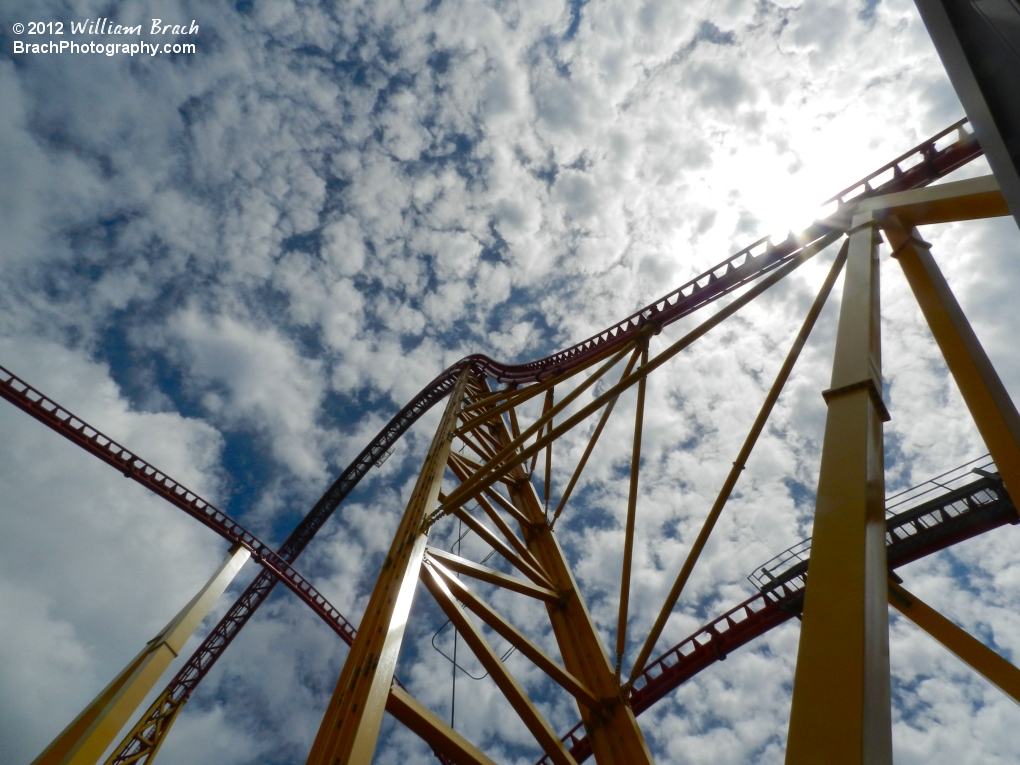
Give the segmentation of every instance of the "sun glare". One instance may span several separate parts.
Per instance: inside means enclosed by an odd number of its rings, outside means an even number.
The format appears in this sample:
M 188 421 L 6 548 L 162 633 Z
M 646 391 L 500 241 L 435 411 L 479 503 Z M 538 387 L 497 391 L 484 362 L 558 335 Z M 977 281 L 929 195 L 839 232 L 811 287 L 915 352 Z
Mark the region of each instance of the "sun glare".
M 834 205 L 823 205 L 833 194 L 861 178 L 889 155 L 910 148 L 906 144 L 889 145 L 884 141 L 866 141 L 865 136 L 874 135 L 874 127 L 864 115 L 858 118 L 836 120 L 820 127 L 785 126 L 790 136 L 783 149 L 764 143 L 732 154 L 726 171 L 741 174 L 740 203 L 758 221 L 757 232 L 759 236 L 771 236 L 774 242 L 784 240 L 788 233 L 801 231 L 814 221 L 829 215 L 834 211 Z

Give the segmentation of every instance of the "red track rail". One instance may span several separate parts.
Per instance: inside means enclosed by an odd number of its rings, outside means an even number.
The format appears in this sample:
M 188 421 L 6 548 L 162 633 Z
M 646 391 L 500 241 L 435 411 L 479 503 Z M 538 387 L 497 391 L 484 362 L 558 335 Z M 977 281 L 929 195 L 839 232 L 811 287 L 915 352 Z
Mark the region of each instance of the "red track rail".
M 636 680 L 629 700 L 636 714 L 642 713 L 692 677 L 747 643 L 800 613 L 809 560 L 800 560 L 755 595 L 702 627 L 653 661 Z M 889 568 L 894 569 L 965 540 L 999 527 L 1020 522 L 1017 510 L 998 477 L 987 476 L 887 519 L 887 552 Z M 567 744 L 574 759 L 580 763 L 592 753 L 581 722 L 560 739 Z M 537 765 L 552 765 L 547 755 Z
M 794 616 L 797 610 L 786 606 L 791 600 L 796 600 L 802 592 L 791 587 L 782 599 L 774 601 L 760 592 L 701 628 L 651 663 L 648 669 L 641 677 L 645 684 L 631 693 L 630 701 L 636 715 L 645 711 L 684 682 L 716 662 L 725 659 L 728 654 Z M 579 763 L 591 756 L 591 746 L 584 732 L 583 723 L 579 722 L 561 739 L 567 746 L 573 758 Z M 547 754 L 537 765 L 551 765 L 552 759 Z
M 683 285 L 610 327 L 570 347 L 542 359 L 519 365 L 502 364 L 482 355 L 469 356 L 465 360 L 476 364 L 487 374 L 499 382 L 518 383 L 534 382 L 554 374 L 562 374 L 606 350 L 626 342 L 636 334 L 643 323 L 651 321 L 663 327 L 790 260 L 806 246 L 832 231 L 848 228 L 847 208 L 866 198 L 925 186 L 967 163 L 982 153 L 975 137 L 963 131 L 967 119 L 955 123 L 839 193 L 825 203 L 838 202 L 835 216 L 814 223 L 806 230 L 775 244 L 766 236 Z M 955 131 L 960 132 L 956 139 L 940 149 L 937 144 Z
M 324 597 L 287 562 L 238 523 L 199 496 L 67 410 L 4 368 L 0 366 L 0 395 L 55 431 L 166 500 L 211 529 L 232 544 L 240 544 L 250 550 L 254 559 L 283 582 L 325 621 L 350 645 L 356 630 Z

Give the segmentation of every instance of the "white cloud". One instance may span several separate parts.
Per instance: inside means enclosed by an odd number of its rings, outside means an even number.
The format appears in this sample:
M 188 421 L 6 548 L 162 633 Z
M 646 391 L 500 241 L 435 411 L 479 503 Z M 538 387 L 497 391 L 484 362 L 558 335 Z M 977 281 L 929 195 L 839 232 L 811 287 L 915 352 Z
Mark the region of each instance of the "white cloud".
M 273 454 L 299 477 L 317 477 L 323 469 L 321 458 L 315 448 L 319 437 L 315 423 L 323 386 L 319 363 L 299 357 L 292 345 L 274 331 L 261 331 L 249 324 L 227 317 L 205 317 L 194 311 L 187 310 L 167 318 L 170 345 L 180 344 L 182 354 L 198 379 L 215 390 L 219 386 L 226 388 L 226 397 L 212 393 L 209 409 L 228 420 L 239 420 L 253 429 L 271 434 Z

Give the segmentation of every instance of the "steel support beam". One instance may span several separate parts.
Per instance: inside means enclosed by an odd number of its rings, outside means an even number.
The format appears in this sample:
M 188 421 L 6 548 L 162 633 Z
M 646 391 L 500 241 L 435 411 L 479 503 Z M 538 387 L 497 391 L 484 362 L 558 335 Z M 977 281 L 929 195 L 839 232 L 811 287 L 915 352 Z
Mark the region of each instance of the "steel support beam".
M 873 212 L 876 221 L 894 215 L 917 226 L 1005 216 L 1010 213 L 996 178 L 991 174 L 970 179 L 889 194 L 864 200 L 856 209 L 856 213 Z
M 496 765 L 493 761 L 403 689 L 393 686 L 390 690 L 387 706 L 387 711 L 431 746 L 433 750 L 455 765 Z
M 547 605 L 548 614 L 566 671 L 584 685 L 599 702 L 593 710 L 582 704 L 578 704 L 596 761 L 602 765 L 620 763 L 652 765 L 653 760 L 625 695 L 621 690 L 608 656 L 568 565 L 566 558 L 547 522 L 544 509 L 524 466 L 519 462 L 508 472 L 512 482 L 511 501 L 530 522 L 522 527 L 528 547 L 548 576 L 552 588 L 560 594 L 560 602 Z M 501 419 L 491 420 L 501 442 L 508 444 L 512 441 Z
M 848 253 L 843 297 L 838 326 L 831 388 L 823 394 L 828 404 L 815 513 L 812 548 L 795 679 L 786 761 L 788 765 L 847 764 L 890 765 L 892 760 L 884 501 L 883 421 L 889 419 L 882 398 L 878 255 L 878 236 L 869 213 L 855 216 Z
M 599 702 L 587 688 L 568 672 L 564 670 L 530 639 L 522 633 L 459 580 L 437 560 L 430 557 L 427 561 L 443 580 L 447 588 L 459 602 L 479 616 L 488 626 L 512 645 L 534 664 L 567 691 L 576 699 L 590 708 L 598 707 Z
M 571 757 L 558 737 L 519 683 L 509 672 L 504 664 L 485 639 L 481 631 L 467 617 L 462 608 L 456 601 L 447 584 L 427 561 L 422 574 L 422 580 L 444 612 L 458 630 L 475 655 L 546 753 L 550 755 L 556 765 L 576 765 L 575 760 Z
M 631 582 L 631 575 L 640 469 L 641 448 L 647 377 L 642 377 L 638 384 L 637 402 L 632 452 L 632 458 L 626 520 L 617 631 L 615 675 L 618 684 L 620 680 L 622 664 L 626 647 L 626 638 Z M 648 361 L 648 348 L 646 343 L 642 350 L 641 363 L 645 365 Z
M 539 526 L 529 533 L 529 545 L 547 572 L 555 589 L 561 593 L 561 602 L 547 607 L 553 630 L 566 670 L 579 679 L 599 700 L 601 708 L 594 710 L 579 705 L 595 758 L 600 765 L 619 763 L 650 765 L 654 762 L 638 726 L 634 713 L 620 687 L 603 645 L 554 533 L 546 526 Z M 520 465 L 513 472 L 521 474 L 522 480 L 512 492 L 514 501 L 534 520 L 545 516 L 534 488 L 524 475 Z
M 1020 415 L 930 252 L 930 247 L 909 223 L 890 218 L 883 222 L 883 226 L 905 275 L 966 404 L 1008 490 L 1013 497 L 1020 496 Z
M 429 547 L 427 553 L 446 567 L 456 572 L 505 589 L 539 599 L 548 602 L 558 602 L 559 594 L 545 587 L 540 587 L 513 576 L 507 575 L 441 549 Z
M 251 554 L 246 548 L 235 545 L 224 562 L 200 591 L 94 700 L 34 761 L 31 765 L 94 765 L 100 758 L 179 652 Z
M 802 264 L 842 237 L 842 231 L 832 231 L 799 251 L 798 255 L 772 271 L 746 291 L 649 361 L 621 380 L 528 446 L 523 443 L 538 431 L 550 417 L 557 414 L 593 383 L 594 375 L 585 380 L 548 413 L 514 439 L 514 444 L 508 443 L 484 472 L 478 472 L 449 494 L 433 517 L 437 518 L 450 512 L 452 508 L 472 499 L 497 480 L 504 480 L 515 466 L 522 465 L 544 448 L 549 441 L 556 439 L 605 406 L 622 392 L 653 372 L 777 283 Z M 658 329 L 657 325 L 646 322 L 640 332 L 654 334 Z M 613 365 L 622 357 L 622 353 L 610 360 Z M 596 374 L 608 371 L 608 367 Z
M 574 471 L 563 492 L 550 522 L 550 527 L 554 526 L 567 503 L 579 478 L 585 467 L 589 458 L 615 407 L 618 397 L 610 399 L 603 412 Z M 620 378 L 628 377 L 646 346 L 639 346 L 634 351 Z M 516 422 L 515 416 L 511 422 Z
M 1020 670 L 998 654 L 891 579 L 889 585 L 889 602 L 906 617 L 1013 700 L 1020 703 Z
M 845 241 L 841 247 L 762 406 L 700 530 L 635 662 L 630 678 L 631 683 L 644 672 L 650 655 L 678 601 L 681 594 L 722 512 L 779 397 L 845 263 L 849 242 Z
M 375 747 L 426 546 L 425 519 L 437 502 L 455 427 L 470 372 L 466 367 L 459 376 L 371 596 L 366 611 L 307 760 L 308 765 L 370 765 Z

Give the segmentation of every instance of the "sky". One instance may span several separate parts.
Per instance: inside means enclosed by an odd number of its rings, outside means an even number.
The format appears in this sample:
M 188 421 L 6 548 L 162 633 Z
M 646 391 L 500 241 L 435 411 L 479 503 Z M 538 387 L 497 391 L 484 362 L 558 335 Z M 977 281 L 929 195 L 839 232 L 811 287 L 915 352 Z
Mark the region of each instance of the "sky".
M 751 243 L 809 221 L 816 205 L 964 115 L 912 3 L 899 0 L 844 2 L 458 2 L 63 2 L 0 0 L 0 363 L 277 545 L 386 420 L 441 370 L 471 352 L 514 363 L 539 358 L 600 330 Z M 226 553 L 225 542 L 6 403 L 0 417 L 0 747 L 12 764 L 28 763 L 200 587 Z M 834 247 L 680 356 L 649 382 L 630 624 L 634 636 L 646 633 L 828 267 Z M 347 651 L 336 636 L 289 593 L 279 592 L 256 615 L 184 709 L 158 757 L 165 763 L 303 763 Z M 659 645 L 663 650 L 754 592 L 745 575 L 809 533 L 839 293 L 838 286 Z M 796 621 L 775 630 L 688 683 L 640 719 L 649 747 L 662 763 L 778 763 L 783 757 L 798 629 Z M 887 488 L 906 488 L 986 452 L 888 248 L 882 251 Z M 896 763 L 1016 763 L 1020 708 L 909 624 L 893 616 L 891 632 Z M 356 624 L 439 414 L 422 419 L 337 512 L 296 566 Z M 634 399 L 624 396 L 558 533 L 606 645 L 614 643 Z M 1012 218 L 927 228 L 923 233 L 1012 396 L 1020 395 L 1020 360 L 1014 352 L 1020 235 Z M 903 568 L 905 585 L 1009 659 L 1020 649 L 1020 572 L 1010 527 Z M 539 750 L 489 681 L 458 676 L 456 726 L 499 762 L 532 763 Z M 415 695 L 445 719 L 451 712 L 451 664 L 428 644 L 445 620 L 420 591 L 398 673 Z M 193 53 L 14 53 L 14 42 L 195 44 Z M 563 733 L 577 721 L 577 711 L 517 655 L 507 661 Z M 428 762 L 429 752 L 414 736 L 388 721 L 376 756 L 379 763 Z M 70 33 L 70 25 L 105 17 L 143 32 L 119 39 Z M 556 496 L 586 442 L 582 429 L 557 445 Z M 551 649 L 549 634 L 534 609 L 508 599 L 503 606 Z M 62 21 L 65 35 L 15 35 L 13 24 Z M 199 27 L 194 34 L 151 34 L 152 20 Z M 250 563 L 213 613 L 220 615 L 255 572 Z M 652 352 L 679 337 L 692 318 L 654 338 Z M 436 530 L 436 543 L 453 543 L 451 525 Z M 987 173 L 981 160 L 953 177 Z M 434 640 L 447 651 L 453 642 L 448 628 Z M 464 554 L 487 552 L 469 536 Z

